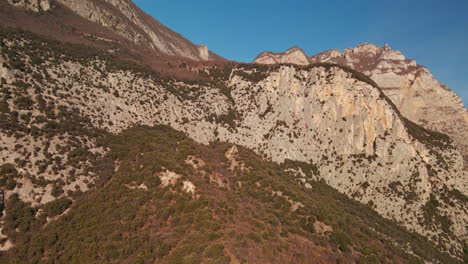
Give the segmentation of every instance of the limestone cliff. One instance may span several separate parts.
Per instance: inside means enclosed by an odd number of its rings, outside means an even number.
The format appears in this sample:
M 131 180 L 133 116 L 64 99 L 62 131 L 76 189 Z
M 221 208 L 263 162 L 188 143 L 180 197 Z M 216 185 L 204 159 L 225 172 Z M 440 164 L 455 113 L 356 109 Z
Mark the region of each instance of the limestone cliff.
M 264 52 L 257 56 L 253 63 L 264 64 L 291 64 L 304 65 L 308 65 L 309 63 L 308 59 L 304 51 L 296 47 L 294 47 L 283 53 Z
M 441 132 L 449 135 L 454 139 L 465 158 L 465 168 L 468 164 L 468 112 L 461 100 L 454 92 L 435 79 L 428 69 L 407 58 L 400 52 L 392 49 L 387 45 L 381 47 L 365 43 L 353 48 L 345 49 L 343 54 L 335 51 L 331 51 L 310 58 L 310 62 L 331 62 L 344 64 L 364 73 L 369 76 L 382 88 L 385 93 L 396 105 L 405 117 L 427 128 Z
M 429 70 L 413 61 L 408 59 L 400 52 L 392 49 L 387 45 L 380 47 L 367 42 L 356 47 L 345 49 L 342 54 L 338 49 L 329 50 L 311 57 L 306 64 L 303 60 L 289 60 L 288 63 L 303 65 L 318 63 L 334 63 L 345 65 L 364 73 L 377 83 L 405 117 L 429 129 L 444 133 L 452 137 L 465 159 L 465 167 L 468 166 L 468 123 L 468 111 L 464 106 L 460 98 L 451 90 L 436 80 Z M 282 54 L 276 54 L 277 60 L 255 60 L 254 63 L 267 64 L 281 63 Z
M 76 121 L 65 126 L 72 129 L 81 118 L 90 122 L 81 129 L 101 129 L 114 133 L 136 125 L 148 125 L 165 124 L 184 132 L 202 144 L 218 140 L 233 143 L 250 148 L 279 163 L 289 160 L 306 162 L 313 169 L 306 171 L 299 167 L 290 168 L 298 183 L 308 187 L 311 181 L 322 180 L 346 195 L 371 206 L 381 215 L 429 238 L 446 250 L 459 254 L 466 239 L 468 178 L 462 167 L 462 157 L 447 136 L 424 129 L 404 118 L 373 81 L 349 69 L 330 65 L 299 67 L 288 65 L 270 67 L 255 65 L 228 66 L 201 70 L 211 81 L 192 82 L 162 78 L 129 68 L 119 67 L 94 54 L 80 60 L 67 54 L 71 51 L 48 50 L 45 61 L 36 62 L 34 49 L 43 45 L 14 40 L 5 40 L 1 70 L 4 85 L 10 95 L 5 97 L 2 105 L 7 124 L 2 127 L 0 156 L 5 163 L 17 164 L 21 184 L 8 191 L 8 196 L 15 192 L 32 203 L 41 203 L 53 198 L 54 189 L 92 188 L 93 176 L 86 169 L 87 161 L 79 158 L 82 152 L 94 157 L 105 152 L 96 142 L 95 132 L 77 134 L 56 129 L 58 120 L 67 121 L 67 108 L 77 115 Z M 20 61 L 28 65 L 28 71 L 13 68 Z M 74 142 L 69 150 L 60 144 L 64 141 Z M 46 186 L 38 186 L 40 176 L 46 179 Z M 34 149 L 41 149 L 40 155 L 30 156 Z M 73 169 L 72 164 L 83 164 L 79 169 Z M 17 54 L 12 59 L 8 54 Z M 62 180 L 64 184 L 53 183 Z

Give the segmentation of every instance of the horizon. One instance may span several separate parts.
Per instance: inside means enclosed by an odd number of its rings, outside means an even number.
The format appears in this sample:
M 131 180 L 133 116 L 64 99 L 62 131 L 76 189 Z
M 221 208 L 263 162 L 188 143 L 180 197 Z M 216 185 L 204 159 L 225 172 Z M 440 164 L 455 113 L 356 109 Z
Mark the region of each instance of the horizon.
M 327 50 L 336 49 L 343 50 L 366 42 L 379 46 L 389 45 L 392 49 L 400 51 L 408 58 L 427 68 L 437 80 L 451 89 L 460 97 L 468 109 L 468 56 L 465 51 L 468 46 L 468 17 L 463 15 L 468 9 L 468 2 L 459 0 L 446 1 L 430 0 L 423 5 L 410 1 L 398 0 L 391 3 L 375 2 L 369 0 L 357 1 L 343 1 L 337 0 L 325 3 L 298 0 L 291 4 L 285 5 L 278 0 L 269 1 L 263 0 L 252 1 L 241 0 L 230 3 L 219 3 L 214 0 L 207 0 L 202 2 L 184 1 L 162 1 L 134 0 L 135 4 L 158 21 L 196 44 L 208 46 L 209 50 L 229 60 L 241 62 L 251 62 L 263 51 L 282 52 L 294 46 L 301 48 L 309 57 Z

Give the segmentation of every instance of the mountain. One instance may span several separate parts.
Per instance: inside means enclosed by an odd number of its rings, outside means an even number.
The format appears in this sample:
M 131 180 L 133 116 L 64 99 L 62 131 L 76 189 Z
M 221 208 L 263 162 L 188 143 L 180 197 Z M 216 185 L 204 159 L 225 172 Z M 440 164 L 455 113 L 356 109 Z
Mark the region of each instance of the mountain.
M 310 64 L 306 55 L 303 50 L 297 47 L 294 47 L 283 53 L 264 52 L 258 55 L 254 62 L 260 64 L 287 64 L 306 65 Z
M 457 143 L 448 136 L 425 128 L 407 118 L 379 84 L 365 74 L 342 63 L 314 63 L 297 47 L 283 54 L 263 53 L 264 61 L 275 65 L 244 64 L 222 61 L 194 61 L 180 56 L 142 56 L 138 49 L 146 45 L 131 40 L 132 31 L 121 33 L 106 22 L 102 24 L 86 19 L 63 2 L 50 2 L 51 9 L 37 8 L 34 1 L 16 2 L 29 12 L 1 1 L 0 52 L 0 184 L 6 199 L 0 206 L 4 214 L 0 221 L 0 259 L 2 263 L 32 262 L 139 263 L 306 263 L 317 262 L 462 263 L 467 260 L 468 177 Z M 125 1 L 92 1 L 79 7 L 101 14 L 134 6 Z M 21 17 L 19 29 L 11 28 L 15 17 Z M 309 65 L 295 65 L 294 60 L 306 58 Z M 166 69 L 182 71 L 188 76 L 175 75 Z M 149 62 L 158 57 L 158 68 Z
M 137 44 L 148 46 L 152 49 L 167 55 L 178 56 L 198 60 L 206 61 L 210 59 L 210 55 L 207 46 L 195 45 L 177 33 L 164 26 L 140 9 L 130 0 L 110 0 L 102 1 L 80 0 L 60 0 L 58 1 L 83 17 L 111 29 L 126 38 Z
M 82 17 L 83 19 L 101 26 L 130 42 L 134 48 L 136 47 L 143 48 L 160 55 L 175 56 L 197 61 L 206 61 L 221 58 L 215 54 L 210 52 L 206 46 L 194 44 L 179 34 L 169 29 L 141 10 L 131 0 L 107 0 L 103 1 L 83 0 L 35 0 L 31 1 L 27 0 L 6 0 L 13 5 L 25 8 L 36 13 L 40 16 L 46 13 L 65 12 L 61 10 L 66 9 Z M 97 37 L 103 40 L 111 41 L 108 35 L 102 36 L 98 33 L 94 32 L 87 34 L 89 32 L 82 32 L 85 34 Z M 71 25 L 66 20 L 64 25 L 72 26 L 75 31 L 78 25 Z M 24 22 L 19 21 L 19 25 Z
M 457 146 L 463 154 L 465 162 L 465 167 L 468 167 L 468 123 L 468 111 L 458 95 L 435 79 L 428 69 L 407 58 L 400 52 L 392 49 L 387 45 L 380 47 L 366 42 L 356 47 L 345 49 L 342 54 L 338 49 L 331 50 L 309 57 L 307 64 L 303 58 L 297 60 L 291 59 L 287 62 L 299 65 L 306 65 L 318 63 L 335 63 L 348 66 L 367 75 L 378 84 L 383 91 L 393 102 L 405 117 L 429 129 L 449 135 L 455 141 Z M 285 59 L 291 58 L 281 54 L 269 55 L 262 53 L 255 59 L 253 63 L 266 64 L 276 64 Z M 277 56 L 277 60 L 273 61 L 265 60 L 269 56 Z M 290 50 L 297 50 L 296 47 Z
M 109 149 L 99 139 L 102 133 L 118 133 L 137 125 L 167 125 L 185 133 L 199 143 L 222 141 L 237 144 L 254 150 L 265 158 L 276 162 L 297 161 L 306 163 L 308 167 L 294 166 L 288 169 L 299 185 L 310 188 L 315 181 L 323 181 L 339 191 L 363 203 L 368 204 L 381 215 L 433 240 L 442 249 L 460 255 L 466 233 L 464 215 L 459 213 L 467 210 L 466 195 L 466 174 L 462 169 L 462 159 L 447 136 L 426 130 L 403 117 L 372 80 L 356 71 L 335 65 L 325 65 L 300 68 L 293 65 L 268 67 L 234 64 L 201 70 L 201 76 L 209 76 L 209 80 L 187 81 L 168 78 L 149 72 L 140 66 L 123 63 L 116 58 L 88 48 L 49 41 L 27 33 L 5 30 L 3 34 L 2 59 L 3 96 L 2 151 L 5 175 L 11 175 L 4 184 L 8 188 L 7 197 L 16 194 L 23 201 L 40 208 L 59 198 L 94 189 L 98 178 L 90 169 Z

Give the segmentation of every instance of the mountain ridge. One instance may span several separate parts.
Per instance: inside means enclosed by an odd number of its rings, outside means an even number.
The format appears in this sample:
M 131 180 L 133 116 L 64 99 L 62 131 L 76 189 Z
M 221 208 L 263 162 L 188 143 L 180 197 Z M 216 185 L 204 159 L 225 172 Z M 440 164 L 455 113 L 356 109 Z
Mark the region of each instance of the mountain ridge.
M 144 47 L 155 53 L 170 56 L 176 56 L 196 61 L 206 61 L 220 59 L 220 57 L 208 50 L 207 46 L 201 45 L 196 45 L 186 39 L 181 35 L 169 29 L 140 9 L 130 0 L 119 0 L 115 1 L 111 0 L 100 1 L 84 0 L 36 0 L 32 1 L 22 0 L 7 0 L 10 4 L 24 8 L 40 15 L 48 12 L 52 12 L 61 5 L 68 8 L 83 18 L 107 28 L 138 46 Z
M 460 252 L 465 234 L 463 216 L 455 212 L 466 210 L 462 197 L 466 197 L 466 178 L 463 173 L 461 157 L 443 137 L 439 140 L 420 127 L 404 121 L 392 104 L 368 78 L 361 81 L 353 77 L 353 71 L 341 69 L 338 65 L 323 64 L 314 67 L 234 65 L 202 70 L 214 81 L 181 82 L 175 79 L 165 79 L 156 74 L 141 72 L 136 68 L 123 68 L 109 59 L 91 54 L 84 57 L 79 48 L 65 49 L 59 44 L 40 45 L 44 40 L 35 40 L 12 33 L 4 37 L 6 45 L 2 47 L 5 60 L 2 69 L 7 88 L 15 91 L 29 87 L 30 99 L 17 96 L 7 99 L 10 113 L 24 108 L 22 101 L 45 105 L 56 109 L 55 102 L 60 102 L 60 117 L 69 115 L 64 109 L 72 109 L 90 121 L 89 126 L 115 133 L 136 125 L 149 125 L 164 124 L 186 133 L 197 142 L 204 144 L 217 140 L 238 144 L 253 150 L 267 158 L 280 163 L 288 159 L 307 162 L 316 168 L 307 174 L 299 169 L 294 169 L 298 182 L 306 186 L 316 180 L 321 180 L 358 201 L 369 204 L 384 217 L 392 219 L 411 230 L 431 238 L 447 251 Z M 45 187 L 35 186 L 36 177 L 26 178 L 9 194 L 18 193 L 28 201 L 51 201 L 53 189 L 68 190 L 77 186 L 84 191 L 92 189 L 92 184 L 88 187 L 82 182 L 93 182 L 96 176 L 77 170 L 79 177 L 66 175 L 70 165 L 59 165 L 45 156 L 34 162 L 57 164 L 47 166 L 42 175 L 53 182 Z M 3 155 L 8 163 L 27 162 L 27 151 L 15 151 L 16 146 L 21 149 L 26 139 L 30 146 L 45 147 L 28 132 L 42 115 L 35 113 L 27 122 L 20 121 L 25 138 L 19 141 L 6 134 L 2 142 L 8 146 Z M 57 133 L 56 138 L 63 132 L 54 128 L 58 125 L 52 119 L 40 131 Z M 84 149 L 95 156 L 103 155 L 102 150 L 93 142 Z M 39 168 L 23 166 L 22 175 L 34 175 Z M 52 152 L 64 161 L 77 154 Z M 48 54 L 47 61 L 31 65 L 29 60 L 38 62 L 40 54 Z M 61 186 L 55 182 L 60 173 L 67 184 Z M 32 188 L 34 195 L 24 193 L 25 188 Z M 85 141 L 94 142 L 92 132 Z M 13 117 L 7 117 L 8 122 L 15 122 Z M 55 145 L 50 151 L 62 148 Z M 23 115 L 32 110 L 21 110 Z M 34 75 L 20 73 L 31 71 Z M 38 85 L 42 90 L 32 89 Z M 56 118 L 51 112 L 49 118 Z M 55 172 L 53 168 L 64 170 Z
M 428 103 L 425 96 L 440 93 L 434 108 L 450 105 L 454 115 L 445 120 L 451 129 L 462 128 L 464 123 L 453 126 L 459 116 L 454 97 L 425 70 L 396 51 L 366 43 L 342 53 L 334 49 L 309 58 L 299 47 L 280 54 L 266 52 L 257 57 L 269 65 L 185 59 L 181 54 L 159 56 L 138 44 L 145 31 L 126 31 L 126 26 L 134 29 L 132 6 L 128 0 L 76 1 L 61 0 L 44 11 L 40 1 L 14 1 L 32 10 L 25 12 L 5 2 L 0 3 L 0 37 L 0 183 L 6 194 L 5 214 L 0 221 L 0 250 L 9 250 L 0 257 L 13 262 L 24 260 L 46 261 L 85 260 L 75 248 L 88 251 L 87 262 L 117 261 L 208 262 L 308 262 L 308 255 L 322 255 L 321 263 L 364 261 L 458 263 L 467 259 L 468 178 L 458 146 L 463 142 L 463 128 L 453 138 L 426 128 L 441 127 L 436 115 L 430 124 L 420 125 L 421 121 L 408 111 L 415 104 Z M 23 30 L 8 28 L 20 16 L 29 21 L 20 21 L 20 28 L 36 21 L 62 31 L 53 39 Z M 76 240 L 72 226 L 88 226 L 89 237 Z M 130 21 L 121 28 L 108 15 L 118 11 Z M 103 246 L 93 249 L 81 247 L 91 237 Z M 168 69 L 190 73 L 189 78 L 165 74 Z M 427 94 L 401 96 L 402 89 L 421 93 L 428 86 Z M 61 2 L 80 3 L 73 12 Z M 194 44 L 187 54 L 199 56 L 200 51 Z M 90 212 L 103 221 L 109 225 L 96 225 Z M 101 8 L 93 18 L 85 19 L 87 12 Z M 66 23 L 52 26 L 59 13 Z M 145 64 L 156 58 L 160 68 Z M 116 224 L 109 236 L 103 234 L 112 224 Z M 258 212 L 268 215 L 271 221 L 259 217 Z M 62 32 L 67 32 L 72 40 L 64 39 Z M 327 198 L 333 206 L 327 210 Z M 293 64 L 298 58 L 301 66 Z

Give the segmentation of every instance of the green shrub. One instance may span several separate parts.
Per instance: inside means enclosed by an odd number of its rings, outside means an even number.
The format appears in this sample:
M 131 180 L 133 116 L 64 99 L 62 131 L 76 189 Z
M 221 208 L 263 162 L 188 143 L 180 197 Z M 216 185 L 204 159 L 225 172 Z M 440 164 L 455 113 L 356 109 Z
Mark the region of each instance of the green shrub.
M 31 110 L 33 105 L 34 105 L 34 101 L 28 96 L 22 96 L 17 98 L 13 101 L 14 103 L 19 109 L 24 110 Z
M 349 252 L 350 250 L 351 240 L 347 234 L 346 234 L 342 231 L 338 231 L 334 230 L 330 235 L 330 239 L 333 243 L 337 244 L 340 251 L 345 252 Z
M 61 214 L 72 205 L 72 201 L 66 198 L 60 198 L 55 200 L 44 205 L 43 209 L 45 214 L 50 217 L 53 217 Z
M 210 258 L 217 258 L 223 256 L 224 256 L 224 246 L 220 244 L 217 244 L 213 245 L 206 250 L 205 255 Z

